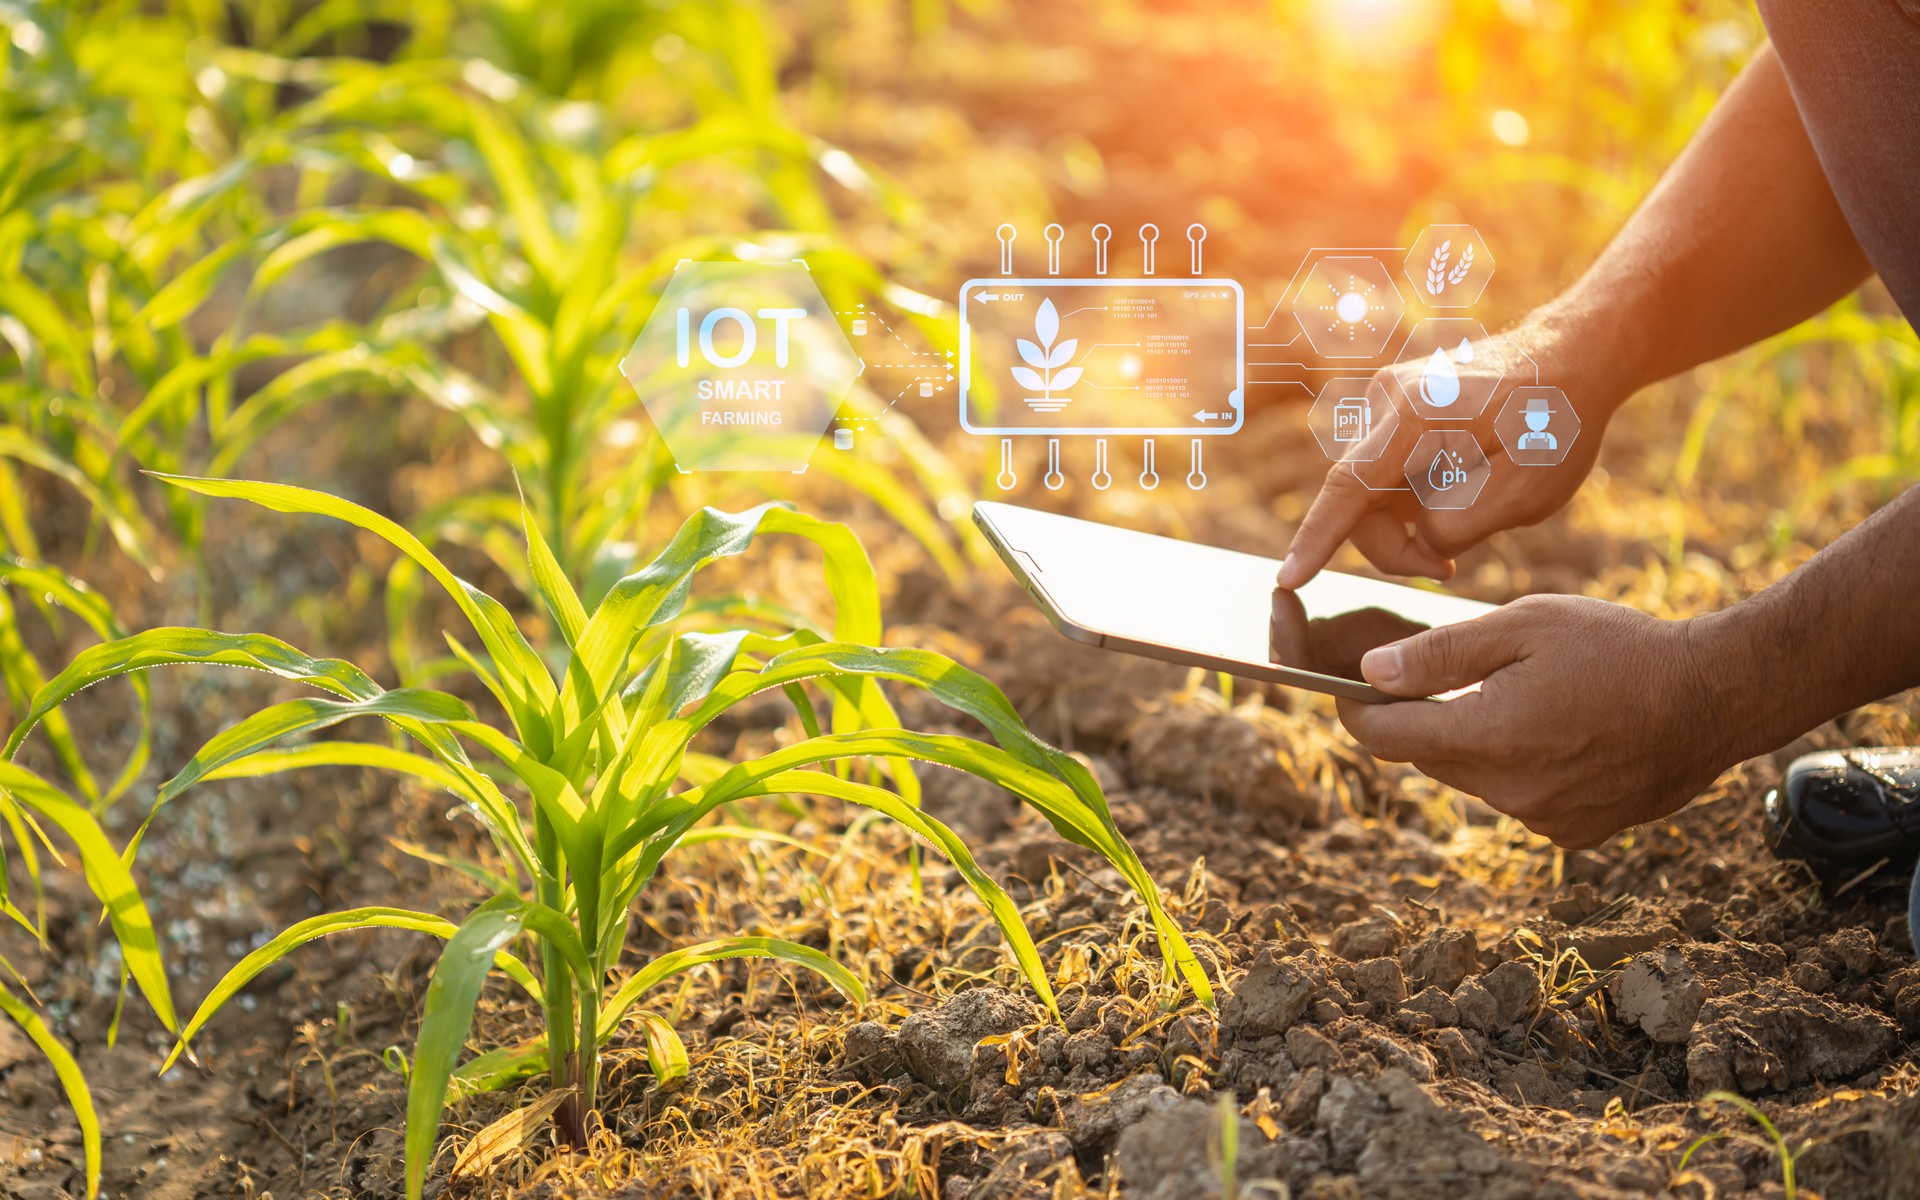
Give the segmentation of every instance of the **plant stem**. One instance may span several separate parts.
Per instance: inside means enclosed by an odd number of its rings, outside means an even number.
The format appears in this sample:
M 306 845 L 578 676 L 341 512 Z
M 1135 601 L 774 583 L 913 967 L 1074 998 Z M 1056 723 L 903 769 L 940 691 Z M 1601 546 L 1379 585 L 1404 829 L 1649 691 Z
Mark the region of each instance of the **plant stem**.
M 544 1007 L 551 1081 L 554 1088 L 564 1090 L 572 1087 L 575 1070 L 575 1009 L 571 971 L 557 947 L 543 941 L 541 949 L 545 994 Z M 535 845 L 537 865 L 544 870 L 537 881 L 540 902 L 561 912 L 564 884 L 560 874 L 557 838 L 550 822 L 535 809 Z M 585 1149 L 585 1118 L 579 1095 L 564 1101 L 553 1118 L 563 1141 L 572 1148 Z

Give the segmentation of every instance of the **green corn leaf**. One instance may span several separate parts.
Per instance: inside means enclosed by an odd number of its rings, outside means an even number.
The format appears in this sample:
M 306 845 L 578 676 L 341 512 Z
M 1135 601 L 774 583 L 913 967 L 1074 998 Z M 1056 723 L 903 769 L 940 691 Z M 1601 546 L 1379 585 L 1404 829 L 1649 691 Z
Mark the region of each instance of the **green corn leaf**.
M 688 740 L 711 719 L 748 696 L 789 683 L 846 673 L 919 685 L 943 703 L 980 721 L 1000 745 L 1000 751 L 961 739 L 965 746 L 951 746 L 941 739 L 896 730 L 873 740 L 843 734 L 836 740 L 849 757 L 853 746 L 869 746 L 863 753 L 943 762 L 987 776 L 1034 803 L 1065 838 L 1100 852 L 1121 872 L 1146 906 L 1170 968 L 1179 972 L 1203 1003 L 1212 1004 L 1212 988 L 1192 951 L 1166 912 L 1156 884 L 1115 826 L 1100 788 L 1084 765 L 1032 735 L 998 687 L 942 655 L 915 649 L 883 650 L 825 643 L 782 653 L 759 671 L 729 675 L 695 711 L 661 723 L 632 740 L 617 769 L 608 771 L 597 785 L 590 806 L 607 812 L 608 828 L 623 832 L 608 846 L 608 861 L 618 861 L 633 846 L 635 833 L 658 831 L 660 814 L 649 812 L 647 823 L 637 820 L 638 808 L 665 783 Z
M 84 497 L 104 522 L 116 544 L 132 561 L 151 572 L 155 563 L 145 548 L 159 540 L 136 506 L 121 495 L 117 485 L 110 477 L 93 477 L 27 435 L 24 430 L 0 424 L 0 458 L 11 459 L 53 474 Z
M 649 1066 L 657 1082 L 663 1086 L 686 1076 L 690 1069 L 690 1059 L 685 1045 L 671 1025 L 664 1018 L 649 1012 L 640 1012 L 635 1015 L 642 1028 Z
M 0 584 L 11 584 L 31 596 L 42 597 L 74 614 L 104 643 L 123 636 L 107 600 L 82 581 L 50 566 L 0 554 Z M 65 769 L 82 792 L 95 800 L 96 811 L 112 803 L 134 783 L 150 758 L 152 727 L 150 697 L 145 678 L 136 674 L 131 679 L 138 711 L 135 741 L 117 776 L 103 793 L 94 792 L 84 761 L 70 736 L 56 711 L 41 717 Z M 0 672 L 5 672 L 10 686 L 19 683 L 27 703 L 45 685 L 37 664 L 19 643 L 5 596 L 0 594 Z
M 456 577 L 419 539 L 395 522 L 361 506 L 309 489 L 273 483 L 199 478 L 155 473 L 164 482 L 209 496 L 240 498 L 280 512 L 327 516 L 339 519 L 378 535 L 411 558 L 439 582 L 463 612 L 493 658 L 511 703 L 509 710 L 522 741 L 541 756 L 551 749 L 552 731 L 545 714 L 558 693 L 550 675 L 509 614 L 496 600 Z
M 927 843 L 958 870 L 1000 927 L 1025 977 L 1051 1011 L 1058 1015 L 1056 1000 L 1044 964 L 1015 903 L 1005 890 L 980 868 L 962 839 L 944 824 L 918 810 L 893 793 L 877 787 L 843 779 L 822 771 L 782 770 L 758 780 L 744 792 L 721 788 L 707 789 L 711 801 L 698 807 L 710 810 L 719 803 L 747 795 L 816 794 L 867 807 L 898 822 Z M 735 832 L 728 827 L 699 827 L 677 838 L 678 844 L 688 845 L 715 835 L 719 829 L 728 829 L 728 836 L 767 838 L 768 831 L 746 829 Z
M 100 1122 L 90 1091 L 77 1060 L 60 1039 L 46 1024 L 39 1013 L 16 996 L 4 984 L 0 984 L 0 1010 L 17 1023 L 49 1061 L 74 1112 L 82 1133 L 87 1199 L 91 1200 L 98 1195 L 102 1159 Z
M 366 767 L 410 776 L 473 800 L 465 779 L 436 759 L 372 742 L 342 741 L 319 741 L 282 750 L 260 751 L 230 761 L 203 774 L 201 782 L 246 778 L 257 778 L 292 770 L 329 766 Z
M 175 1044 L 159 1071 L 164 1074 L 187 1049 L 191 1040 L 213 1015 L 269 966 L 305 944 L 336 933 L 377 928 L 395 928 L 428 934 L 443 939 L 451 939 L 459 929 L 452 922 L 430 914 L 389 907 L 367 907 L 322 915 L 298 922 L 248 954 L 222 977 L 179 1033 Z M 491 962 L 523 987 L 538 1005 L 544 992 L 524 962 L 504 950 L 497 950 Z
M 77 847 L 88 886 L 102 905 L 122 950 L 125 966 L 168 1031 L 178 1029 L 176 1017 L 152 919 L 132 875 L 91 811 L 31 772 L 11 762 L 0 762 L 0 786 L 20 803 L 59 828 Z
M 591 693 L 576 693 L 571 687 L 564 711 L 570 720 L 595 707 L 615 685 L 618 670 L 643 630 L 676 616 L 687 602 L 692 574 L 703 563 L 717 557 L 741 554 L 749 546 L 764 517 L 776 507 L 770 503 L 737 515 L 706 507 L 685 522 L 665 550 L 643 569 L 616 582 L 589 618 L 574 655 L 580 674 L 569 671 L 569 681 L 579 677 L 591 682 Z
M 516 233 L 534 269 L 556 285 L 565 282 L 559 278 L 562 255 L 561 245 L 548 221 L 539 188 L 539 179 L 525 138 L 504 119 L 499 109 L 487 101 L 475 98 L 468 101 L 467 115 L 474 140 L 512 219 Z
M 450 1082 L 448 1098 L 450 1102 L 473 1095 L 496 1091 L 546 1069 L 549 1065 L 545 1036 L 539 1036 L 511 1046 L 500 1047 L 475 1056 L 456 1069 Z
M 29 710 L 7 741 L 3 756 L 10 760 L 33 727 L 52 709 L 86 687 L 106 679 L 159 666 L 189 664 L 227 665 L 257 669 L 358 700 L 380 695 L 380 689 L 363 671 L 340 659 L 315 659 L 277 639 L 257 634 L 230 634 L 186 627 L 160 627 L 89 648 L 81 653 L 36 695 Z
M 854 1003 L 863 1004 L 868 997 L 864 985 L 843 966 L 818 950 L 782 939 L 744 936 L 718 939 L 660 955 L 623 981 L 606 1000 L 600 1012 L 599 1035 L 603 1043 L 610 1037 L 624 1013 L 653 987 L 677 974 L 704 964 L 731 958 L 752 957 L 774 959 L 814 970 Z
M 456 1063 L 471 1029 L 475 1004 L 497 953 L 517 936 L 530 931 L 560 948 L 581 981 L 587 977 L 585 954 L 566 919 L 552 910 L 509 896 L 500 896 L 477 907 L 449 940 L 437 964 L 426 994 L 421 1027 L 409 1079 L 406 1135 L 406 1183 L 408 1200 L 420 1199 Z
M 523 504 L 521 514 L 522 527 L 527 544 L 529 570 L 541 597 L 559 625 L 562 636 L 570 649 L 577 644 L 586 626 L 587 614 L 578 596 L 529 510 Z
M 249 239 L 236 239 L 220 246 L 189 266 L 158 291 L 132 318 L 129 327 L 144 330 L 164 330 L 187 318 L 210 297 L 230 267 L 255 248 Z
M 289 701 L 268 707 L 214 736 L 160 789 L 154 805 L 155 812 L 215 770 L 253 754 L 287 738 L 327 728 L 360 716 L 391 716 L 444 724 L 472 719 L 472 710 L 457 697 L 424 689 L 394 689 L 365 700 L 344 701 L 310 698 Z M 154 819 L 151 813 L 142 828 Z
M 287 225 L 286 236 L 260 261 L 248 290 L 255 295 L 279 284 L 295 267 L 332 249 L 371 241 L 384 242 L 411 253 L 424 260 L 430 258 L 435 227 L 431 219 L 415 209 L 398 208 L 352 210 L 326 209 L 305 211 Z

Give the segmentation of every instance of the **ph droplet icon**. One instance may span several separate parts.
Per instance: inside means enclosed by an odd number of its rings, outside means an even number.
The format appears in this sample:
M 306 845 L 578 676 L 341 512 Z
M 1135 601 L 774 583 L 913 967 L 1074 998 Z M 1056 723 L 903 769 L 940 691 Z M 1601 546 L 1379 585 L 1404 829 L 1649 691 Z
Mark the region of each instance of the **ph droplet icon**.
M 1454 357 L 1456 361 L 1463 365 L 1472 363 L 1474 359 L 1474 352 L 1471 342 L 1463 337 L 1455 352 Z
M 1460 397 L 1460 381 L 1458 373 L 1443 349 L 1436 349 L 1428 360 L 1420 381 L 1419 388 L 1423 400 L 1434 408 L 1447 408 Z
M 1428 484 L 1437 492 L 1444 492 L 1465 481 L 1466 475 L 1463 457 L 1458 453 L 1442 449 L 1437 452 L 1427 472 Z

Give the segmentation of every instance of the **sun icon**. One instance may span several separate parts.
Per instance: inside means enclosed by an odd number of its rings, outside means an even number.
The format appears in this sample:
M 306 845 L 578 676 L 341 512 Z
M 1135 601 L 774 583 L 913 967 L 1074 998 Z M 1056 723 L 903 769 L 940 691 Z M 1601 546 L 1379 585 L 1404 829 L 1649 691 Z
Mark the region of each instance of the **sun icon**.
M 1317 354 L 1331 358 L 1372 358 L 1381 355 L 1405 313 L 1405 302 L 1394 285 L 1389 270 L 1382 262 L 1369 256 L 1345 255 L 1323 258 L 1313 263 L 1292 302 L 1291 312 L 1302 333 Z
M 1377 285 L 1352 273 L 1345 273 L 1344 282 L 1337 277 L 1321 280 L 1327 294 L 1324 302 L 1316 306 L 1317 311 L 1327 315 L 1325 333 L 1337 335 L 1344 332 L 1347 342 L 1352 343 L 1362 337 L 1362 331 L 1369 335 L 1380 332 L 1374 318 L 1386 319 L 1392 308 L 1380 299 Z

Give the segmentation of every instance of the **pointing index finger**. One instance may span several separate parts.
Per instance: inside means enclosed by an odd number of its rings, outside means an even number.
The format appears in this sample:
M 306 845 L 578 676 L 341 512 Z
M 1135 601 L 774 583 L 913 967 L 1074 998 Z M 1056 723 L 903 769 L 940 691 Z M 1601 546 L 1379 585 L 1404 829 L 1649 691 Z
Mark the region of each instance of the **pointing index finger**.
M 1323 568 L 1377 502 L 1377 495 L 1362 484 L 1348 463 L 1338 463 L 1332 468 L 1297 530 L 1276 579 L 1278 587 L 1293 589 L 1302 586 Z

